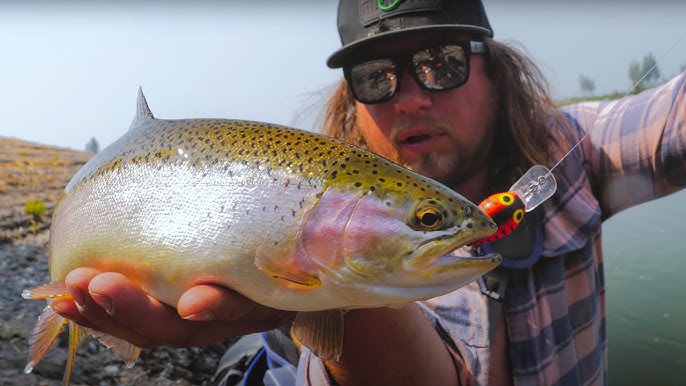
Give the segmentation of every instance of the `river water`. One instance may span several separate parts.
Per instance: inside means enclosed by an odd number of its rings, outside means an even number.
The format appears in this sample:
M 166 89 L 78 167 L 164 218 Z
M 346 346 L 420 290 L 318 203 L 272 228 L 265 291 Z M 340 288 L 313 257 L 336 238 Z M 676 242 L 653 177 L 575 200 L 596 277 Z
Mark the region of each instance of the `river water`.
M 607 220 L 603 226 L 603 237 L 607 303 L 608 359 L 609 385 L 686 385 L 686 259 L 686 190 L 673 195 L 628 209 Z

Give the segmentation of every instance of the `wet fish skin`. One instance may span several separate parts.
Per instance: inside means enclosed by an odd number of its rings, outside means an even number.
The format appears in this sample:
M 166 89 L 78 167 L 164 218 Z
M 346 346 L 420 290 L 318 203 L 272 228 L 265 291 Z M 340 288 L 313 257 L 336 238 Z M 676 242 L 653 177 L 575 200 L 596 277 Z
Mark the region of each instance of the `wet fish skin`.
M 476 258 L 440 257 L 459 247 L 496 231 L 495 224 L 473 204 L 448 188 L 360 148 L 320 135 L 266 123 L 215 119 L 160 120 L 154 118 L 140 92 L 136 116 L 128 133 L 90 160 L 70 182 L 54 214 L 50 240 L 51 284 L 25 291 L 26 299 L 69 297 L 63 284 L 66 273 L 79 266 L 123 273 L 150 294 L 173 307 L 185 290 L 200 283 L 213 283 L 230 287 L 255 301 L 274 308 L 300 311 L 294 330 L 305 345 L 318 345 L 320 333 L 337 337 L 331 342 L 342 342 L 342 314 L 339 309 L 393 305 L 433 297 L 458 288 L 498 265 L 500 258 L 495 255 Z M 39 362 L 66 322 L 47 306 L 33 333 L 27 369 Z M 140 350 L 127 342 L 69 323 L 74 346 L 82 336 L 93 335 L 132 365 Z M 313 347 L 314 351 L 328 358 L 340 355 L 338 343 L 331 347 Z M 320 326 L 334 319 L 335 329 L 323 331 Z M 71 353 L 65 383 L 74 360 Z

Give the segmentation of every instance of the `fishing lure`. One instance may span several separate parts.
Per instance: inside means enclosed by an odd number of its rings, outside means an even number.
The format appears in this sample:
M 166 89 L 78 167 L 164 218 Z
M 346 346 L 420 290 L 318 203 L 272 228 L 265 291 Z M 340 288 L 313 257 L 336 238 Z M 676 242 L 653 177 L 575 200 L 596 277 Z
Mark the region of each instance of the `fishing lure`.
M 553 195 L 557 187 L 557 183 L 551 171 L 543 165 L 535 165 L 530 169 L 516 182 L 512 185 L 508 191 L 494 194 L 485 199 L 479 204 L 479 208 L 494 220 L 498 227 L 497 231 L 492 235 L 470 243 L 471 246 L 479 246 L 505 237 L 514 231 L 523 219 L 525 212 L 529 212 Z
M 525 212 L 529 212 L 553 195 L 558 186 L 552 174 L 552 170 L 556 169 L 561 163 L 566 158 L 588 137 L 593 128 L 590 128 L 577 142 L 572 148 L 556 162 L 551 169 L 541 165 L 535 165 L 524 174 L 507 192 L 497 193 L 488 197 L 479 204 L 479 208 L 492 218 L 496 223 L 499 229 L 492 235 L 467 245 L 480 246 L 505 237 L 514 231 L 522 220 Z M 621 100 L 628 96 L 658 65 L 654 64 L 620 99 Z M 599 120 L 604 119 L 619 104 L 610 104 L 599 114 Z M 662 55 L 665 56 L 669 53 L 686 37 L 686 32 Z
M 479 204 L 479 208 L 486 214 L 492 218 L 498 227 L 497 231 L 492 235 L 469 244 L 473 246 L 479 246 L 502 238 L 510 234 L 517 227 L 524 217 L 525 209 L 524 203 L 516 192 L 502 192 L 491 195 Z

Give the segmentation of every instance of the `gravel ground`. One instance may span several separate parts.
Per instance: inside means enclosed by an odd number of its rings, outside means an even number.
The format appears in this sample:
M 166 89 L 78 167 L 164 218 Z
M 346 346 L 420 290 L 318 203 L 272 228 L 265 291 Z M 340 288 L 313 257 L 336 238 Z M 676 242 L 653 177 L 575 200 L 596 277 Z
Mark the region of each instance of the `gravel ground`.
M 58 148 L 7 138 L 0 137 L 0 277 L 3 281 L 0 285 L 0 386 L 60 385 L 67 357 L 67 333 L 63 333 L 56 344 L 30 374 L 24 374 L 29 333 L 46 302 L 25 300 L 20 296 L 23 289 L 48 282 L 49 277 L 47 252 L 48 232 L 52 211 L 64 187 L 75 173 L 90 157 L 90 153 Z M 78 349 L 71 385 L 207 385 L 229 342 L 202 348 L 177 349 L 163 348 L 144 350 L 133 368 L 127 369 L 121 360 L 93 339 L 88 339 Z M 46 210 L 42 218 L 36 219 L 24 212 L 24 203 L 37 199 L 45 204 Z

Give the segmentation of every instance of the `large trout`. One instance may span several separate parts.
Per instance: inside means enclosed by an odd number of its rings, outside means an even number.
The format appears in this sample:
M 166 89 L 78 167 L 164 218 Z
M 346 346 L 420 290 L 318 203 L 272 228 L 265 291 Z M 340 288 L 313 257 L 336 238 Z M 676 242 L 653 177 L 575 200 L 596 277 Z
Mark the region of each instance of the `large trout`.
M 438 296 L 459 288 L 498 265 L 500 256 L 462 257 L 450 253 L 457 248 L 495 233 L 496 225 L 478 207 L 450 189 L 361 148 L 314 133 L 264 123 L 217 119 L 162 120 L 154 118 L 140 90 L 137 111 L 129 132 L 92 158 L 69 183 L 54 213 L 49 241 L 51 283 L 24 291 L 24 298 L 49 300 L 30 338 L 28 372 L 39 362 L 67 323 L 71 333 L 65 383 L 69 380 L 77 344 L 83 336 L 93 335 L 132 366 L 141 350 L 123 340 L 70 323 L 54 312 L 49 304 L 56 299 L 70 297 L 63 282 L 68 272 L 80 266 L 121 273 L 137 283 L 145 292 L 173 307 L 184 291 L 197 284 L 212 283 L 228 287 L 259 303 L 278 309 L 298 311 L 292 330 L 301 342 L 323 358 L 336 359 L 341 353 L 344 309 L 391 306 Z

